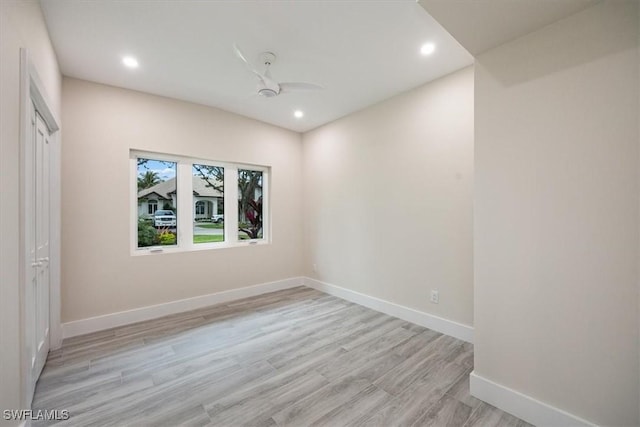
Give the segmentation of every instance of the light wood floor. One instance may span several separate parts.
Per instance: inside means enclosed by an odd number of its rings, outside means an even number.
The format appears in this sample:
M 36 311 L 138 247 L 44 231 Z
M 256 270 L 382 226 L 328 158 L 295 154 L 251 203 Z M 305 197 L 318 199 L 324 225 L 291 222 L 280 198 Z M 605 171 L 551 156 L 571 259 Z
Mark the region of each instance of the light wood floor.
M 524 422 L 470 396 L 468 379 L 473 363 L 473 345 L 307 288 L 301 287 L 65 340 L 61 349 L 51 353 L 37 386 L 32 409 L 69 410 L 70 418 L 55 425 L 133 425 L 300 426 L 315 425 L 338 426 L 528 426 Z

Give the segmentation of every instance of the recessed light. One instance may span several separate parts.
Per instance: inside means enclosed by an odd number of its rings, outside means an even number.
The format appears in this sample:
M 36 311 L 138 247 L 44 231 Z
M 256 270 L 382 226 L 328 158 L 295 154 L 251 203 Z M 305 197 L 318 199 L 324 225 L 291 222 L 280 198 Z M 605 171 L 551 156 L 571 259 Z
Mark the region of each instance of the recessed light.
M 435 44 L 433 43 L 426 43 L 424 44 L 423 44 L 420 50 L 421 54 L 426 56 L 432 54 L 435 50 Z
M 139 64 L 136 58 L 129 56 L 123 57 L 122 62 L 122 63 L 129 68 L 136 68 L 140 65 Z
M 296 110 L 294 113 L 294 116 L 297 118 L 302 118 L 304 116 L 304 112 L 300 110 Z

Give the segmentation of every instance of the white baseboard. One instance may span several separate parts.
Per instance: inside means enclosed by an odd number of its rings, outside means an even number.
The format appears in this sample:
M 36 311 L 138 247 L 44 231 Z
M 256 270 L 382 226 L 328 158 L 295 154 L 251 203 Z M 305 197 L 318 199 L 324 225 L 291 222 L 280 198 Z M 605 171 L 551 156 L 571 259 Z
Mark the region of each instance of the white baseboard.
M 76 336 L 157 318 L 164 316 L 188 311 L 213 305 L 276 291 L 304 285 L 303 277 L 297 277 L 235 289 L 150 306 L 84 319 L 68 322 L 62 325 L 64 339 Z
M 68 322 L 62 325 L 63 337 L 68 338 L 170 315 L 257 295 L 304 285 L 384 313 L 434 330 L 468 342 L 473 342 L 473 328 L 465 325 L 419 311 L 400 305 L 306 277 L 297 277 L 288 279 L 210 294 L 119 312 Z
M 305 276 L 304 283 L 307 286 L 338 297 L 372 309 L 439 332 L 467 342 L 473 343 L 473 327 L 449 320 L 387 301 L 314 279 Z
M 478 375 L 473 371 L 470 375 L 470 389 L 471 395 L 532 424 L 539 426 L 551 427 L 555 426 L 562 427 L 578 426 L 583 427 L 587 426 L 592 427 L 596 425 L 567 412 L 537 400 L 531 397 L 482 377 Z

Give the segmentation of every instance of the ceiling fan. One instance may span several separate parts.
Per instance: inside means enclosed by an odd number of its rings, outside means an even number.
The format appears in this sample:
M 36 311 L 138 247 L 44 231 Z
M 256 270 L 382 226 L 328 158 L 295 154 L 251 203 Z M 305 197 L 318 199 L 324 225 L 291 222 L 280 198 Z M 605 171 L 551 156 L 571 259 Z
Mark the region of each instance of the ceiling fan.
M 258 71 L 255 66 L 248 61 L 238 46 L 234 43 L 233 47 L 236 54 L 241 61 L 246 65 L 249 70 L 255 74 L 258 80 L 257 95 L 267 98 L 275 97 L 283 93 L 320 90 L 325 88 L 321 85 L 304 82 L 276 82 L 271 76 L 269 69 L 276 59 L 276 55 L 271 52 L 264 52 L 260 55 L 260 59 L 264 66 L 264 72 Z

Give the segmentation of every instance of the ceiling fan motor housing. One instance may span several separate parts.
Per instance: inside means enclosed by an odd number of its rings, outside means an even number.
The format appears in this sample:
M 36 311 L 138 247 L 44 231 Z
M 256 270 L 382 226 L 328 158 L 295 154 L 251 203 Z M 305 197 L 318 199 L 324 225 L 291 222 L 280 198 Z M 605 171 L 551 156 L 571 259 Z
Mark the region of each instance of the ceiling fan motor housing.
M 267 98 L 274 97 L 278 95 L 278 94 L 275 90 L 268 88 L 263 88 L 258 91 L 258 93 L 259 95 Z

